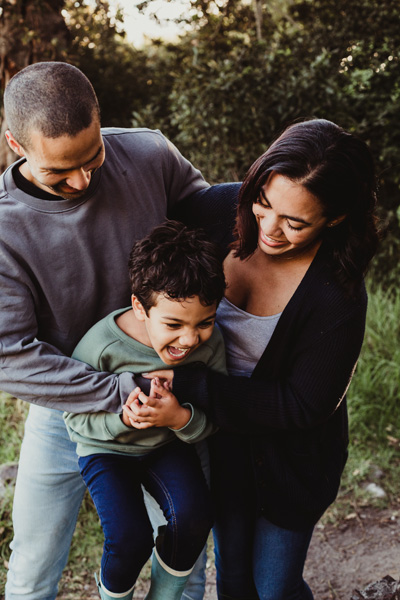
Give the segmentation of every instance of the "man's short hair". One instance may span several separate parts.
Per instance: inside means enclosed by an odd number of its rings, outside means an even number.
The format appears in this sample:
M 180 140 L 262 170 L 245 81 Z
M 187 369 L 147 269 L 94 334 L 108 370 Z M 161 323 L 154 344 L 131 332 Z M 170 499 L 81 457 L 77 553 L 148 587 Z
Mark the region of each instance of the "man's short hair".
M 201 303 L 206 306 L 219 303 L 224 293 L 226 285 L 223 269 L 221 252 L 218 246 L 209 240 L 202 230 L 191 230 L 181 223 L 174 221 L 169 221 L 157 227 L 147 236 L 133 245 L 129 260 L 129 272 L 131 283 L 131 291 L 139 300 L 147 313 L 156 302 L 157 295 L 161 294 L 170 299 L 181 301 L 194 296 L 198 296 Z
M 90 126 L 94 118 L 100 119 L 100 111 L 98 101 L 94 90 L 89 80 L 79 69 L 70 64 L 62 62 L 40 62 L 28 66 L 12 77 L 4 92 L 4 101 L 5 117 L 10 131 L 14 138 L 24 149 L 29 148 L 30 142 L 30 133 L 34 130 L 49 138 L 56 138 L 66 135 L 72 137 Z

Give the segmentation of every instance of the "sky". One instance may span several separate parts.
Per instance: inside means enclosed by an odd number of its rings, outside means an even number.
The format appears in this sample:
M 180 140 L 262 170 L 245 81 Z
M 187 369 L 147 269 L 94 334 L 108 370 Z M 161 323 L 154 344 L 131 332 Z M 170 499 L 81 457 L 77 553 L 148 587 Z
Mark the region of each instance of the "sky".
M 140 47 L 145 42 L 146 36 L 151 37 L 160 37 L 164 39 L 171 40 L 175 38 L 179 31 L 177 25 L 172 23 L 161 26 L 149 17 L 139 13 L 136 7 L 140 0 L 108 0 L 110 7 L 115 7 L 118 5 L 122 8 L 124 15 L 124 28 L 127 34 L 128 40 L 133 43 L 136 47 Z M 152 0 L 151 5 L 152 11 L 156 10 L 158 18 L 172 18 L 179 15 L 185 8 L 185 0 L 174 0 L 172 3 L 165 0 Z

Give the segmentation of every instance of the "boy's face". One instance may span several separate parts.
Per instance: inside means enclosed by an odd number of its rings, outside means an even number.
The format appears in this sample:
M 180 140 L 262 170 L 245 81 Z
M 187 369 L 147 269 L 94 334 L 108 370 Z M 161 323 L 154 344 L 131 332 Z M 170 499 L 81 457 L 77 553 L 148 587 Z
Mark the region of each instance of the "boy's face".
M 133 296 L 133 307 L 137 318 L 144 321 L 150 343 L 165 364 L 173 366 L 178 364 L 188 356 L 194 350 L 211 337 L 215 321 L 216 303 L 210 306 L 203 306 L 197 296 L 188 298 L 183 301 L 172 300 L 158 293 L 155 304 L 150 308 L 147 315 L 139 301 Z

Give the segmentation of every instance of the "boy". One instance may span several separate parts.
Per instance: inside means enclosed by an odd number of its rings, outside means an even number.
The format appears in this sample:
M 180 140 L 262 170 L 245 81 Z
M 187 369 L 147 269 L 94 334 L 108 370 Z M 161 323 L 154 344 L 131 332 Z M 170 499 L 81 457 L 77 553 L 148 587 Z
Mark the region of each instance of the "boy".
M 141 486 L 145 487 L 161 506 L 167 521 L 164 533 L 157 538 L 152 568 L 152 580 L 148 600 L 179 600 L 186 581 L 205 543 L 212 524 L 212 513 L 208 490 L 194 447 L 182 442 L 195 443 L 215 430 L 200 410 L 189 405 L 181 406 L 168 387 L 154 379 L 148 397 L 138 388 L 131 394 L 121 416 L 109 413 L 64 414 L 71 439 L 76 442 L 80 469 L 98 511 L 105 536 L 99 587 L 102 600 L 116 599 L 131 600 L 135 581 L 153 549 L 153 531 L 145 508 Z M 91 328 L 75 349 L 73 357 L 89 364 L 100 371 L 141 373 L 169 366 L 200 361 L 217 370 L 225 372 L 225 353 L 221 334 L 214 326 L 216 309 L 225 289 L 223 269 L 216 247 L 199 231 L 195 232 L 176 222 L 169 222 L 156 228 L 143 240 L 134 244 L 130 255 L 129 266 L 132 295 L 132 307 L 115 311 Z M 147 404 L 147 415 L 138 419 L 133 410 L 134 403 Z

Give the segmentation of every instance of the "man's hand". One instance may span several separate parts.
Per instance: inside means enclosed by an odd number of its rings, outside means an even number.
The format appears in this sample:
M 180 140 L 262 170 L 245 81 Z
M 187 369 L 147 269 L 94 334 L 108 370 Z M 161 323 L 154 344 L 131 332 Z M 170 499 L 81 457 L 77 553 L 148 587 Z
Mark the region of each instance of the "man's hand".
M 191 410 L 181 406 L 176 398 L 169 389 L 170 384 L 167 380 L 161 383 L 159 378 L 155 377 L 151 382 L 151 387 L 149 396 L 147 396 L 138 388 L 131 392 L 123 409 L 123 422 L 128 426 L 138 429 L 145 429 L 151 427 L 168 427 L 172 429 L 180 429 L 186 425 L 191 417 Z

